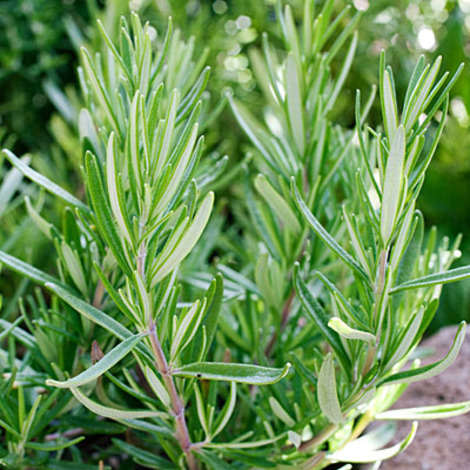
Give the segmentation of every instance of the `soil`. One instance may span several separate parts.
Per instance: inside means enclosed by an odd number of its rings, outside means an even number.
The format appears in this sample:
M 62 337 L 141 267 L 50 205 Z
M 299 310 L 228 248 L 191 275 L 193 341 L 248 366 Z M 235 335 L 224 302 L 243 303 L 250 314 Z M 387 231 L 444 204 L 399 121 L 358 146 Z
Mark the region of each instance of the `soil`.
M 423 421 L 419 423 L 417 434 L 414 440 L 405 452 L 383 463 L 379 470 L 459 470 L 470 469 L 470 413 L 461 416 L 442 420 Z M 411 384 L 393 408 L 402 408 L 458 402 L 470 400 L 470 339 L 467 337 L 456 361 L 441 375 L 419 383 Z M 440 359 L 447 353 L 456 332 L 456 327 L 448 327 L 441 330 L 434 336 L 424 341 L 422 346 L 434 350 L 432 356 L 423 360 L 423 365 Z M 403 438 L 410 430 L 410 422 L 399 423 L 397 439 Z

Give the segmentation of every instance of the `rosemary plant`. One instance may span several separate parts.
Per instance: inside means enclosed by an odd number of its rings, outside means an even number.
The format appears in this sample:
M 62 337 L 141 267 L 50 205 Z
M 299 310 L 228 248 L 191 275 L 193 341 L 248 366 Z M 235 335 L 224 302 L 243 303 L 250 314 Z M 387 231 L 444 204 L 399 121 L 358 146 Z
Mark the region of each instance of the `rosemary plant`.
M 41 201 L 25 199 L 30 218 L 56 248 L 56 274 L 46 273 L 3 251 L 0 255 L 2 264 L 40 286 L 18 302 L 19 316 L 13 323 L 2 319 L 0 362 L 2 368 L 0 422 L 6 439 L 0 463 L 9 468 L 96 468 L 96 464 L 119 467 L 128 455 L 138 466 L 161 469 L 289 468 L 320 469 L 334 463 L 380 462 L 404 450 L 414 437 L 418 420 L 453 416 L 470 410 L 470 402 L 388 411 L 409 383 L 434 376 L 452 364 L 464 339 L 465 325 L 461 325 L 447 355 L 434 364 L 421 367 L 415 351 L 436 310 L 442 284 L 470 277 L 470 267 L 449 269 L 460 251 L 446 239 L 437 244 L 435 229 L 424 243 L 424 221 L 415 205 L 426 171 L 443 130 L 450 90 L 459 73 L 439 75 L 440 58 L 430 65 L 419 59 L 402 104 L 398 105 L 392 72 L 381 55 L 378 85 L 384 125 L 375 130 L 365 124 L 375 97 L 375 87 L 363 107 L 359 92 L 356 101 L 356 129 L 344 129 L 330 118 L 351 66 L 358 40 L 359 12 L 351 16 L 348 8 L 333 18 L 333 0 L 327 0 L 315 17 L 313 0 L 306 0 L 302 29 L 296 26 L 290 6 L 276 8 L 283 44 L 276 49 L 264 35 L 261 52 L 252 51 L 252 66 L 265 97 L 264 122 L 229 92 L 228 97 L 234 116 L 251 141 L 242 183 L 235 182 L 232 214 L 237 233 L 222 234 L 220 213 L 209 223 L 215 197 L 209 188 L 222 173 L 226 158 L 212 165 L 204 163 L 204 141 L 198 130 L 215 119 L 207 104 L 208 69 L 170 24 L 163 38 L 132 13 L 129 24 L 123 17 L 117 39 L 110 37 L 99 22 L 104 49 L 95 55 L 83 48 L 79 73 L 84 105 L 79 114 L 81 197 L 70 193 L 6 149 L 2 152 L 18 172 L 64 203 L 61 226 L 54 225 L 40 214 Z M 396 420 L 413 420 L 409 436 L 388 448 Z M 90 435 L 113 436 L 96 455 L 87 456 Z M 217 251 L 231 252 L 238 265 L 217 264 Z M 372 421 L 387 422 L 360 438 Z

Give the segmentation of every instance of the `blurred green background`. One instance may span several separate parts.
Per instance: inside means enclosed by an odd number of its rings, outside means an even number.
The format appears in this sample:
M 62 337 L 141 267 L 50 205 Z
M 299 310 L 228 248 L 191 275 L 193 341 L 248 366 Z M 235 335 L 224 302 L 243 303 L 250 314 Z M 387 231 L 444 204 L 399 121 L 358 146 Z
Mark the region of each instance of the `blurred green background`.
M 194 36 L 195 47 L 213 68 L 209 88 L 214 105 L 221 102 L 225 87 L 230 87 L 255 110 L 260 98 L 250 66 L 251 51 L 259 45 L 262 31 L 269 31 L 276 39 L 275 0 L 143 0 L 99 2 L 95 0 L 0 0 L 0 141 L 18 154 L 30 154 L 32 165 L 70 189 L 80 191 L 76 185 L 80 154 L 74 124 L 80 104 L 77 71 L 79 46 L 83 43 L 95 44 L 100 41 L 94 25 L 97 18 L 101 18 L 110 32 L 117 27 L 120 15 L 135 9 L 155 27 L 156 34 L 164 34 L 168 16 L 172 16 L 174 23 L 187 37 Z M 460 62 L 468 63 L 453 90 L 447 127 L 436 156 L 429 171 L 419 204 L 428 226 L 437 225 L 440 235 L 454 239 L 459 233 L 463 234 L 461 264 L 470 264 L 470 68 L 468 64 L 470 53 L 470 0 L 354 0 L 351 6 L 364 12 L 359 28 L 360 44 L 354 65 L 333 117 L 346 126 L 354 125 L 354 94 L 358 87 L 365 95 L 377 80 L 378 56 L 381 49 L 387 50 L 387 59 L 394 69 L 399 98 L 404 96 L 404 89 L 417 57 L 422 53 L 430 60 L 439 54 L 443 56 L 443 70 L 455 71 Z M 40 265 L 48 264 L 47 244 L 27 222 L 22 201 L 23 195 L 17 191 L 9 196 L 10 205 L 0 208 L 0 246 Z M 207 132 L 207 154 L 229 154 L 232 166 L 243 158 L 244 139 L 227 108 Z M 459 283 L 445 288 L 439 312 L 430 330 L 464 319 L 470 319 L 470 283 Z M 2 273 L 0 291 L 11 292 L 11 278 Z M 291 0 L 294 9 L 300 17 L 303 1 Z M 374 125 L 379 118 L 378 109 L 373 109 L 370 119 Z M 338 0 L 335 6 L 340 12 L 349 2 Z M 1 179 L 7 178 L 5 166 L 1 161 Z

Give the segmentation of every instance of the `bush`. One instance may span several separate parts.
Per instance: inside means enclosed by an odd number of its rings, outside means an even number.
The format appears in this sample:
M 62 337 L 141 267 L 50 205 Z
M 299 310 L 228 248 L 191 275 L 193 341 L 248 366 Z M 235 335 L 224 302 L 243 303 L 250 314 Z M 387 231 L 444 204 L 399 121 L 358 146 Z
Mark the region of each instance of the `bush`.
M 379 462 L 404 450 L 413 438 L 419 420 L 453 416 L 469 411 L 468 403 L 388 411 L 408 384 L 439 374 L 453 362 L 464 340 L 465 326 L 462 322 L 447 355 L 434 364 L 421 367 L 416 349 L 437 308 L 442 285 L 470 277 L 470 267 L 449 269 L 459 253 L 458 242 L 438 241 L 435 229 L 424 243 L 424 220 L 415 205 L 443 129 L 451 90 L 460 72 L 439 74 L 441 58 L 428 65 L 420 57 L 398 106 L 393 72 L 381 54 L 378 90 L 383 125 L 373 129 L 366 124 L 375 99 L 375 87 L 364 101 L 357 92 L 354 130 L 332 120 L 359 41 L 355 31 L 361 13 L 333 13 L 333 1 L 327 1 L 315 17 L 312 1 L 305 2 L 302 26 L 297 28 L 290 6 L 276 8 L 281 38 L 263 37 L 261 52 L 252 53 L 253 73 L 263 96 L 260 110 L 238 90 L 224 94 L 235 120 L 249 139 L 244 160 L 228 165 L 226 156 L 207 158 L 200 130 L 218 126 L 217 135 L 232 132 L 215 98 L 206 89 L 210 74 L 194 46 L 169 24 L 166 34 L 159 35 L 135 14 L 121 20 L 117 33 L 108 33 L 100 22 L 99 54 L 82 48 L 79 74 L 83 104 L 69 137 L 79 158 L 80 189 L 74 195 L 8 150 L 2 152 L 14 169 L 60 201 L 58 224 L 41 216 L 41 201 L 26 199 L 27 214 L 55 249 L 55 269 L 45 272 L 1 250 L 2 264 L 40 287 L 20 301 L 17 320 L 0 320 L 5 348 L 0 350 L 1 381 L 0 422 L 4 435 L 1 462 L 6 468 L 104 468 L 105 463 L 118 468 L 323 468 L 331 464 Z M 395 420 L 412 420 L 408 437 L 388 448 Z M 385 423 L 359 438 L 375 420 Z M 214 208 L 214 190 L 224 190 Z

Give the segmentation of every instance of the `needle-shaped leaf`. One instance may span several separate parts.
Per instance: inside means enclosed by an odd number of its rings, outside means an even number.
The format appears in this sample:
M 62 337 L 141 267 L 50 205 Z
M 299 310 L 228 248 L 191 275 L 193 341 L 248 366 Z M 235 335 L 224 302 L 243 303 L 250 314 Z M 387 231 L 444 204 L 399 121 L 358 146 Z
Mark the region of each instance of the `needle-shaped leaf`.
M 396 373 L 389 376 L 382 380 L 378 385 L 379 386 L 387 384 L 387 385 L 403 383 L 407 383 L 407 384 L 431 378 L 441 373 L 449 367 L 455 360 L 463 343 L 465 336 L 466 322 L 461 322 L 459 326 L 451 348 L 445 357 L 439 361 L 428 365 Z
M 230 392 L 228 397 L 222 410 L 219 415 L 215 424 L 215 429 L 210 433 L 212 439 L 220 433 L 225 427 L 229 421 L 235 408 L 236 400 L 236 388 L 237 390 L 236 382 L 230 382 Z
M 403 168 L 405 156 L 405 131 L 403 125 L 399 126 L 391 140 L 389 155 L 387 160 L 382 198 L 381 217 L 381 223 L 380 225 L 382 238 L 385 244 L 387 243 L 394 229 L 402 187 L 403 175 Z
M 367 342 L 373 345 L 376 340 L 375 336 L 371 333 L 352 328 L 346 324 L 343 320 L 338 317 L 333 317 L 328 321 L 328 326 L 337 332 L 341 336 L 348 339 L 359 340 Z
M 88 51 L 82 46 L 81 53 L 85 72 L 95 96 L 99 103 L 102 110 L 106 113 L 107 117 L 115 132 L 119 134 L 120 130 L 118 121 L 115 112 L 115 110 L 112 105 L 106 90 L 104 87 L 102 82 L 96 74 L 96 68 Z
M 328 321 L 329 319 L 318 301 L 312 296 L 307 287 L 300 277 L 299 272 L 299 266 L 297 263 L 294 268 L 294 278 L 295 288 L 298 295 L 303 306 L 310 317 L 315 323 L 326 340 L 335 352 L 344 370 L 349 372 L 350 368 L 350 361 L 337 333 L 328 327 Z
M 89 208 L 82 202 L 67 191 L 50 180 L 41 174 L 37 172 L 24 163 L 22 160 L 17 157 L 8 149 L 4 149 L 2 152 L 10 162 L 13 165 L 29 179 L 43 188 L 47 191 L 68 203 L 84 211 L 89 212 Z
M 117 321 L 105 313 L 72 294 L 60 286 L 52 282 L 47 282 L 45 285 L 49 290 L 53 292 L 78 312 L 93 322 L 101 326 L 122 340 L 133 336 L 131 332 Z
M 467 401 L 459 403 L 417 407 L 402 409 L 395 409 L 376 414 L 375 418 L 379 420 L 429 420 L 449 418 L 462 415 L 470 411 L 470 401 Z
M 289 427 L 293 427 L 296 423 L 279 402 L 277 399 L 272 396 L 270 397 L 269 398 L 269 404 L 274 415 Z
M 130 456 L 134 459 L 136 463 L 141 465 L 147 468 L 152 468 L 160 470 L 177 470 L 177 466 L 168 460 L 157 455 L 153 452 L 150 452 L 142 449 L 122 440 L 113 438 L 112 441 L 114 445 L 118 448 L 124 453 Z
M 194 247 L 201 235 L 209 219 L 213 204 L 214 198 L 214 194 L 211 192 L 207 194 L 190 225 L 186 230 L 184 234 L 180 239 L 171 253 L 156 269 L 156 271 L 152 281 L 152 285 L 155 285 L 175 269 Z
M 290 127 L 298 151 L 301 156 L 303 156 L 305 149 L 305 134 L 303 116 L 300 78 L 298 75 L 298 70 L 293 53 L 289 53 L 286 62 L 286 79 L 287 91 L 286 89 L 287 107 Z
M 289 362 L 282 369 L 278 368 L 272 368 L 254 365 L 231 363 L 201 362 L 183 366 L 174 370 L 173 374 L 177 376 L 202 379 L 207 380 L 226 381 L 256 385 L 264 385 L 273 384 L 279 381 L 286 376 L 290 368 Z
M 292 180 L 292 184 L 293 190 L 299 209 L 303 214 L 310 226 L 321 240 L 350 267 L 367 280 L 367 275 L 359 263 L 356 262 L 349 253 L 347 253 L 327 231 L 320 223 L 312 213 L 305 203 L 300 195 L 293 179 Z
M 470 278 L 470 266 L 464 266 L 447 271 L 428 275 L 407 281 L 391 289 L 391 293 L 399 292 L 405 290 L 429 287 L 442 284 L 464 280 Z
M 416 433 L 418 423 L 414 422 L 410 432 L 406 438 L 397 444 L 385 449 L 370 449 L 365 443 L 365 436 L 349 443 L 342 449 L 327 455 L 327 459 L 332 462 L 368 463 L 385 460 L 391 458 L 405 450 L 412 441 Z
M 155 394 L 162 402 L 168 409 L 171 405 L 171 403 L 169 395 L 167 391 L 160 380 L 155 373 L 150 367 L 146 366 L 145 371 L 145 375 L 148 382 L 150 386 Z
M 260 173 L 256 178 L 254 183 L 257 190 L 259 192 L 266 202 L 273 210 L 279 218 L 282 224 L 289 230 L 290 230 L 296 234 L 300 232 L 301 226 L 296 215 L 285 200 L 271 185 L 265 176 Z
M 52 229 L 53 225 L 51 224 L 42 217 L 40 215 L 35 209 L 32 204 L 29 197 L 25 197 L 25 203 L 27 211 L 30 217 L 39 229 L 50 239 L 52 238 Z
M 110 205 L 105 188 L 104 183 L 96 156 L 88 151 L 85 156 L 85 165 L 88 181 L 87 187 L 90 193 L 93 208 L 95 212 L 97 223 L 99 226 L 101 234 L 107 243 L 120 266 L 127 275 L 131 276 L 131 271 L 124 252 L 122 242 L 118 235 Z
M 396 98 L 395 93 L 393 89 L 391 75 L 390 77 L 390 73 L 387 69 L 384 73 L 383 82 L 382 98 L 383 102 L 384 120 L 387 133 L 390 142 L 393 141 L 398 124 L 398 115 Z
M 36 442 L 27 442 L 24 447 L 31 449 L 44 452 L 52 452 L 62 450 L 77 444 L 85 439 L 83 435 L 72 440 L 64 442 L 42 442 L 44 443 Z
M 318 383 L 317 396 L 320 407 L 323 413 L 332 423 L 337 424 L 341 423 L 344 420 L 337 394 L 336 378 L 333 357 L 331 353 L 326 356 L 326 357 L 322 364 L 318 378 Z
M 46 380 L 46 384 L 52 386 L 60 388 L 68 388 L 80 386 L 95 380 L 115 365 L 131 351 L 143 337 L 146 333 L 141 333 L 129 337 L 110 351 L 104 355 L 104 357 L 87 369 L 78 375 L 65 381 L 59 381 L 50 379 Z
M 180 352 L 184 349 L 185 345 L 193 338 L 196 333 L 201 320 L 202 313 L 204 309 L 200 307 L 200 301 L 197 299 L 187 311 L 181 319 L 179 323 L 176 331 L 172 340 L 170 352 L 170 361 L 175 360 Z
M 386 366 L 389 365 L 392 367 L 400 360 L 404 357 L 411 347 L 422 324 L 424 310 L 420 309 L 409 322 L 404 331 L 390 358 L 386 363 Z
M 107 187 L 110 200 L 110 205 L 118 226 L 123 236 L 132 244 L 131 240 L 129 226 L 124 199 L 122 193 L 121 183 L 119 177 L 118 164 L 116 156 L 115 134 L 112 132 L 108 140 L 106 159 L 106 175 Z
M 162 418 L 167 417 L 167 414 L 163 412 L 147 410 L 126 410 L 118 409 L 102 405 L 89 398 L 77 388 L 70 388 L 70 390 L 76 399 L 84 406 L 96 414 L 103 417 L 119 420 L 126 419 L 136 419 L 156 417 Z
M 36 282 L 41 285 L 45 285 L 47 283 L 53 283 L 64 288 L 69 290 L 69 288 L 63 284 L 57 279 L 27 263 L 2 251 L 0 251 L 0 262 L 7 266 L 14 271 Z

